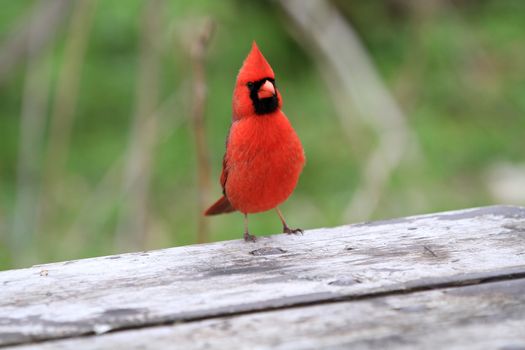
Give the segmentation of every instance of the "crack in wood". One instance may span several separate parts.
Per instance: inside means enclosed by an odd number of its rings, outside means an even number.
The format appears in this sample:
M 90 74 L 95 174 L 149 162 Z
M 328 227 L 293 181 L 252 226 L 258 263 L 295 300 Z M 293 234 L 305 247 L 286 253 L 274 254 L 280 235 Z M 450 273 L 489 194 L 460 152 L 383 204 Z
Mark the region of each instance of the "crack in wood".
M 186 323 L 275 310 L 287 310 L 361 300 L 380 302 L 380 298 L 426 291 L 433 291 L 470 285 L 489 285 L 493 282 L 525 278 L 525 261 L 523 246 L 525 208 L 513 207 L 490 207 L 390 220 L 371 224 L 352 225 L 307 231 L 300 239 L 281 235 L 263 237 L 255 244 L 249 246 L 239 241 L 190 246 L 41 265 L 32 268 L 0 272 L 0 315 L 9 317 L 0 318 L 0 346 L 46 341 L 178 323 Z
M 525 266 L 510 270 L 505 274 L 474 273 L 447 278 L 423 279 L 393 287 L 387 290 L 374 291 L 355 295 L 337 295 L 333 293 L 315 293 L 268 301 L 264 302 L 240 304 L 237 310 L 228 307 L 192 312 L 170 315 L 162 319 L 152 322 L 136 323 L 112 328 L 110 324 L 106 333 L 114 333 L 128 330 L 150 328 L 164 325 L 190 323 L 227 317 L 239 316 L 271 311 L 294 309 L 304 307 L 347 302 L 379 299 L 385 297 L 402 295 L 427 291 L 433 291 L 477 285 L 489 285 L 498 282 L 525 279 Z M 39 344 L 61 339 L 67 339 L 93 336 L 97 333 L 93 330 L 83 332 L 76 335 L 43 339 L 33 338 L 28 337 L 25 341 L 19 341 L 19 333 L 4 333 L 0 334 L 4 342 L 0 344 L 0 348 L 24 344 Z M 109 309 L 108 313 L 120 313 L 119 309 L 113 310 Z M 95 319 L 84 324 L 97 325 Z M 9 337 L 13 338 L 13 342 L 8 342 Z M 130 310 L 125 310 L 121 312 L 130 312 Z M 448 292 L 453 293 L 454 289 Z
M 427 246 L 423 246 L 425 251 L 429 252 L 433 257 L 438 257 L 436 253 Z

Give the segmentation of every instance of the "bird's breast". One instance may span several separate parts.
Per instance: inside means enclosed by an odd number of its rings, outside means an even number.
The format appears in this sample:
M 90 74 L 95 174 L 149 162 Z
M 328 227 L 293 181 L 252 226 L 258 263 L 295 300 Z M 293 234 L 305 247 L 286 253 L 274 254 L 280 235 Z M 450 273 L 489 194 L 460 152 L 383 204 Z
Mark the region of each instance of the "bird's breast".
M 251 213 L 265 211 L 273 208 L 285 201 L 294 190 L 305 161 L 304 152 L 300 140 L 288 120 L 281 112 L 269 115 L 245 118 L 234 123 L 230 132 L 226 154 L 227 162 L 228 177 L 225 188 L 226 194 L 234 207 L 243 213 Z

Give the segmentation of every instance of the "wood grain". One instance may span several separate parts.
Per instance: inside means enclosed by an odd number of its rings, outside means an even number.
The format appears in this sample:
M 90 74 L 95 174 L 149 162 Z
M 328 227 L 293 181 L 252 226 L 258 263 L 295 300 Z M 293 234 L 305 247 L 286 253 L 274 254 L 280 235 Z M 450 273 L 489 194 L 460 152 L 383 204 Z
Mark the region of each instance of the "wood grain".
M 525 207 L 496 206 L 306 231 L 303 236 L 278 235 L 264 238 L 253 244 L 238 240 L 42 265 L 26 269 L 0 272 L 0 346 L 105 332 L 114 330 L 204 319 L 244 313 L 343 300 L 354 300 L 458 285 L 525 277 Z
M 508 281 L 383 297 L 351 302 L 341 302 L 242 315 L 168 326 L 153 327 L 140 330 L 130 330 L 103 335 L 56 341 L 17 348 L 18 350 L 87 349 L 228 349 L 396 349 L 403 348 L 428 349 L 525 349 L 525 279 Z

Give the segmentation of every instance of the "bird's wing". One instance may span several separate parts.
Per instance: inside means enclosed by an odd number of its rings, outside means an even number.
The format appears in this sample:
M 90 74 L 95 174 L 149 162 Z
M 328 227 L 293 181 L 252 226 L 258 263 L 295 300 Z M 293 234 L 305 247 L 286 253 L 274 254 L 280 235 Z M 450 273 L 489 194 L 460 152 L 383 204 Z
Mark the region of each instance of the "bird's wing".
M 220 177 L 220 181 L 223 191 L 223 195 L 225 195 L 225 188 L 228 176 L 228 172 L 227 163 L 226 153 L 225 152 L 223 159 L 223 165 L 222 172 Z
M 220 181 L 223 191 L 223 195 L 227 195 L 225 193 L 225 189 L 228 176 L 228 168 L 227 153 L 231 132 L 234 125 L 232 124 L 229 130 L 228 135 L 226 139 L 226 149 L 225 153 L 223 157 L 223 165 L 222 172 L 220 177 Z

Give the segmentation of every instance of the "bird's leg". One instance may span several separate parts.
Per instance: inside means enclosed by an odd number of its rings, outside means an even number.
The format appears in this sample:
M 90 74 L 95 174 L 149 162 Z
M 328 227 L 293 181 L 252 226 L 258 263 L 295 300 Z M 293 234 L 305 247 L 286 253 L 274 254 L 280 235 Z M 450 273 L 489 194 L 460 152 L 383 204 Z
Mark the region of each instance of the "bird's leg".
M 299 228 L 291 229 L 288 227 L 282 214 L 279 208 L 277 207 L 276 206 L 276 210 L 283 225 L 283 233 L 290 234 L 303 234 L 303 230 Z
M 244 235 L 244 239 L 247 243 L 248 241 L 255 242 L 256 240 L 256 236 L 250 234 L 248 228 L 248 216 L 245 212 L 244 217 L 244 224 L 245 228 Z

